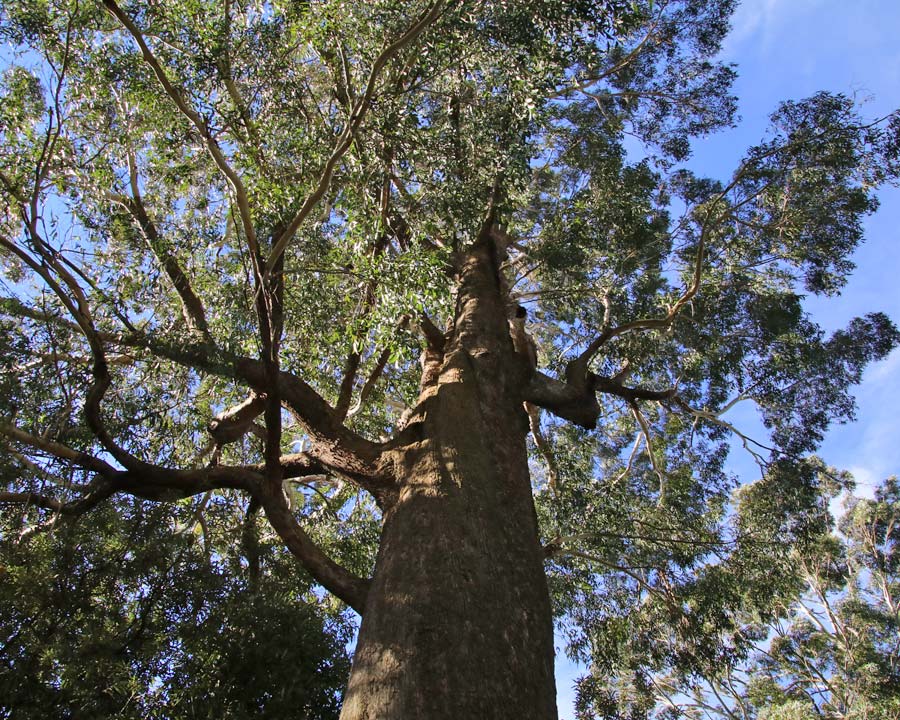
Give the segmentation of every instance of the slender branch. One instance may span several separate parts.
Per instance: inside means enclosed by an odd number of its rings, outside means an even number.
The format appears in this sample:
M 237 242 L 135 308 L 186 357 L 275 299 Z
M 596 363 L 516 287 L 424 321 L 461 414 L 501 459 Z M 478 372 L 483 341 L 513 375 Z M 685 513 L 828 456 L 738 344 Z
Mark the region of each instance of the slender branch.
M 343 375 L 335 408 L 336 415 L 342 420 L 347 418 L 362 356 L 361 352 L 354 349 L 348 356 L 345 363 Z M 368 313 L 375 307 L 378 282 L 374 277 L 364 284 L 363 297 L 356 313 L 358 317 Z M 389 238 L 387 232 L 382 232 L 375 243 L 372 252 L 374 258 L 381 257 L 388 243 Z M 383 218 L 389 201 L 389 193 L 383 193 L 381 198 L 382 216 Z M 388 356 L 383 351 L 385 364 Z
M 356 403 L 348 412 L 347 417 L 353 417 L 363 408 L 367 400 L 384 371 L 390 358 L 391 352 L 389 348 L 384 348 L 378 357 L 375 364 L 365 382 L 361 390 Z M 398 324 L 397 329 L 402 330 L 408 325 L 410 318 L 408 315 L 403 315 Z
M 67 446 L 27 432 L 8 423 L 0 421 L 0 433 L 12 440 L 22 443 L 59 459 L 67 461 L 82 468 L 107 477 L 111 477 L 118 473 L 117 469 L 100 459 L 88 453 L 76 450 Z
M 617 483 L 622 481 L 631 471 L 633 464 L 638 452 L 643 436 L 641 432 L 638 432 L 637 434 L 625 468 L 616 480 Z
M 768 463 L 764 457 L 751 448 L 751 444 L 772 452 L 778 452 L 773 448 L 762 444 L 738 430 L 734 425 L 720 418 L 718 414 L 707 411 L 695 409 L 679 397 L 673 397 L 674 403 L 680 408 L 691 415 L 697 420 L 702 420 L 727 429 L 741 439 L 744 449 L 753 457 L 761 472 L 765 472 Z M 733 406 L 737 399 L 728 404 L 727 408 Z
M 159 233 L 157 227 L 148 214 L 140 192 L 135 158 L 132 152 L 128 152 L 128 160 L 131 194 L 131 198 L 110 194 L 111 199 L 124 207 L 134 218 L 141 230 L 148 245 L 172 283 L 181 301 L 186 321 L 197 330 L 208 336 L 209 329 L 202 301 L 195 293 L 187 276 L 177 259 Z
M 41 277 L 54 292 L 78 324 L 90 347 L 94 361 L 92 369 L 93 381 L 84 402 L 84 413 L 88 426 L 112 456 L 127 468 L 146 470 L 150 467 L 117 445 L 107 431 L 100 417 L 99 405 L 111 382 L 102 341 L 94 325 L 86 295 L 74 277 L 66 269 L 40 234 L 37 225 L 37 216 L 34 210 L 29 214 L 26 208 L 22 206 L 21 214 L 35 252 L 40 256 L 42 262 L 38 263 L 32 256 L 0 236 L 0 244 L 8 248 L 29 265 L 34 272 Z M 67 293 L 53 275 L 51 269 L 66 287 L 71 295 Z
M 347 412 L 346 418 L 351 418 L 358 414 L 365 404 L 378 381 L 382 375 L 387 365 L 391 352 L 390 348 L 384 348 L 377 358 L 376 362 L 365 381 L 360 391 L 357 401 Z
M 91 332 L 90 315 L 82 292 L 75 300 L 69 296 L 45 266 L 40 263 L 30 254 L 11 241 L 0 235 L 0 246 L 6 249 L 21 260 L 48 285 L 75 321 L 78 331 L 86 335 Z
M 742 705 L 738 705 L 741 709 L 741 716 L 739 717 L 727 703 L 717 688 L 717 683 L 714 681 L 709 683 L 710 689 L 715 696 L 719 704 L 718 707 L 722 709 L 726 709 L 728 716 L 737 720 L 746 720 L 746 713 L 745 713 Z
M 231 33 L 232 29 L 231 16 L 231 0 L 226 0 L 223 9 L 225 27 L 223 33 L 225 40 L 225 46 L 217 64 L 222 75 L 225 88 L 235 107 L 253 145 L 253 151 L 260 165 L 265 167 L 266 163 L 263 154 L 263 145 L 257 128 L 249 113 L 239 89 L 234 81 L 231 60 Z
M 372 102 L 379 77 L 384 68 L 392 58 L 415 41 L 440 16 L 445 0 L 435 0 L 420 18 L 397 40 L 386 47 L 375 60 L 371 69 L 364 93 L 356 100 L 349 118 L 320 174 L 314 190 L 307 196 L 297 213 L 274 244 L 266 262 L 266 272 L 268 273 L 282 254 L 299 227 L 329 189 L 337 164 L 351 146 Z
M 63 509 L 65 503 L 45 495 L 31 492 L 0 492 L 0 504 L 17 504 L 34 506 L 59 512 Z
M 649 425 L 638 404 L 634 401 L 630 401 L 629 404 L 632 413 L 639 425 L 643 434 L 648 456 L 652 467 L 659 480 L 660 486 L 658 501 L 658 505 L 663 505 L 665 501 L 666 482 L 665 477 L 659 466 L 652 446 L 651 435 Z
M 536 406 L 530 403 L 525 403 L 525 408 L 529 421 L 529 427 L 536 446 L 539 452 L 543 457 L 547 467 L 547 474 L 548 486 L 555 496 L 559 487 L 559 476 L 558 465 L 552 447 L 542 431 L 540 417 L 540 409 Z
M 283 289 L 283 277 L 279 274 L 265 276 L 272 279 L 271 283 L 264 278 L 260 265 L 261 259 L 247 194 L 240 177 L 231 166 L 211 131 L 208 122 L 189 105 L 182 90 L 176 87 L 168 77 L 164 69 L 149 47 L 142 33 L 129 16 L 120 9 L 114 0 L 104 0 L 104 6 L 126 29 L 138 45 L 145 61 L 150 66 L 164 90 L 178 109 L 195 127 L 203 138 L 207 149 L 214 161 L 233 189 L 240 219 L 245 233 L 257 288 L 256 301 L 260 335 L 269 373 L 274 378 L 277 374 L 277 349 L 281 326 L 280 318 L 281 304 L 280 294 Z M 270 397 L 266 423 L 269 433 L 266 444 L 266 456 L 273 459 L 270 470 L 273 474 L 278 470 L 275 461 L 280 451 L 280 409 L 275 389 L 271 388 L 269 393 Z M 136 202 L 139 197 L 133 166 L 130 177 Z M 198 324 L 202 329 L 206 324 L 204 317 Z M 196 306 L 191 316 L 196 317 Z
M 45 479 L 54 485 L 61 487 L 69 487 L 70 481 L 51 472 L 20 453 L 7 447 L 3 449 L 13 460 L 17 462 L 20 468 L 29 471 L 35 475 Z
M 578 357 L 569 363 L 566 372 L 567 376 L 574 373 L 585 373 L 590 361 L 603 345 L 611 339 L 620 335 L 637 330 L 667 330 L 675 320 L 683 307 L 695 297 L 701 286 L 703 264 L 705 256 L 705 249 L 708 223 L 712 213 L 712 207 L 722 198 L 718 198 L 708 209 L 698 243 L 691 284 L 669 309 L 664 317 L 640 319 L 614 327 L 607 327 L 598 337 L 594 339 Z
M 615 327 L 607 326 L 587 347 L 580 355 L 569 363 L 566 369 L 567 377 L 584 375 L 591 360 L 603 345 L 611 339 L 626 333 L 643 330 L 666 330 L 670 328 L 683 308 L 695 297 L 701 288 L 703 265 L 705 260 L 707 242 L 716 210 L 721 202 L 737 187 L 748 171 L 754 164 L 788 150 L 794 146 L 793 141 L 772 148 L 742 163 L 728 184 L 705 204 L 705 212 L 701 223 L 691 282 L 681 295 L 669 309 L 665 316 L 635 320 Z M 735 207 L 750 201 L 762 192 L 764 188 L 751 194 Z
M 635 567 L 628 567 L 615 564 L 595 555 L 571 549 L 559 548 L 554 554 L 555 557 L 569 556 L 582 559 L 599 564 L 608 569 L 616 572 L 620 572 L 634 580 L 641 589 L 651 595 L 654 595 L 668 601 L 669 599 L 664 592 L 649 583 L 635 571 Z
M 563 97 L 571 92 L 582 91 L 624 69 L 634 61 L 645 46 L 654 36 L 662 17 L 662 11 L 667 3 L 663 3 L 657 16 L 652 22 L 648 30 L 634 48 L 612 67 L 606 69 L 575 84 L 562 87 L 548 97 L 552 98 Z
M 55 524 L 57 517 L 65 515 L 75 517 L 85 513 L 113 495 L 115 490 L 111 483 L 107 481 L 102 481 L 93 485 L 92 489 L 77 500 L 66 502 L 42 494 L 29 492 L 0 492 L 0 505 L 8 505 L 31 506 L 53 511 L 56 515 L 49 523 L 49 525 Z M 28 536 L 27 532 L 20 536 L 20 541 Z M 39 526 L 36 531 L 44 528 Z
M 165 70 L 150 48 L 142 32 L 130 17 L 118 5 L 114 0 L 101 0 L 109 13 L 119 21 L 137 43 L 144 60 L 149 66 L 166 93 L 182 115 L 190 121 L 200 134 L 213 161 L 225 177 L 234 191 L 239 213 L 252 258 L 256 263 L 259 253 L 255 230 L 252 220 L 249 201 L 243 182 L 237 173 L 231 166 L 213 134 L 206 120 L 187 103 L 184 92 L 170 80 Z
M 17 298 L 13 297 L 0 298 L 0 311 L 18 318 L 25 318 L 39 322 L 50 324 L 63 328 L 71 332 L 80 333 L 81 329 L 77 324 L 55 314 L 42 310 L 38 310 L 27 305 Z M 9 249 L 9 245 L 0 238 L 0 245 Z

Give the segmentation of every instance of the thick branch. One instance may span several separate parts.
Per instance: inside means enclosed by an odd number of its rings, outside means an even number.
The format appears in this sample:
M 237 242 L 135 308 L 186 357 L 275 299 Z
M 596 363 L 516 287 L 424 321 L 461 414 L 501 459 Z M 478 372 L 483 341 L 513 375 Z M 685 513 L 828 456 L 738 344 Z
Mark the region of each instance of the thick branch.
M 545 409 L 557 416 L 587 429 L 594 429 L 600 414 L 600 408 L 595 393 L 589 388 L 584 386 L 580 387 L 554 379 L 536 370 L 532 375 L 529 383 L 524 392 L 524 400 Z
M 596 396 L 597 392 L 614 395 L 630 402 L 641 400 L 662 401 L 671 400 L 677 396 L 677 389 L 656 390 L 625 386 L 615 378 L 604 377 L 589 373 L 581 382 L 570 380 L 563 383 L 536 370 L 524 392 L 524 399 L 562 418 L 588 429 L 594 429 L 600 413 L 600 408 Z
M 290 410 L 309 435 L 312 442 L 311 453 L 327 468 L 359 484 L 371 492 L 387 484 L 377 468 L 381 448 L 345 427 L 336 415 L 332 407 L 306 382 L 286 371 L 280 371 L 277 385 L 282 405 Z M 168 345 L 144 336 L 128 335 L 109 339 L 124 346 L 144 348 L 156 355 L 179 364 L 233 380 L 244 381 L 258 394 L 268 393 L 269 387 L 264 361 L 244 357 L 239 357 L 199 344 Z
M 446 336 L 433 322 L 428 316 L 423 313 L 420 318 L 420 328 L 426 340 L 428 348 L 441 355 L 445 350 Z
M 343 601 L 362 616 L 370 582 L 352 574 L 329 558 L 312 540 L 298 523 L 290 511 L 281 488 L 267 485 L 260 492 L 258 497 L 272 526 L 288 548 L 300 561 L 313 578 L 330 592 Z
M 149 469 L 145 472 L 133 471 L 124 471 L 115 478 L 113 488 L 115 492 L 122 492 L 146 499 L 157 501 L 170 501 L 202 494 L 211 490 L 231 489 L 242 490 L 250 492 L 261 483 L 261 468 L 257 466 L 218 466 L 184 470 L 144 464 Z
M 645 388 L 624 386 L 614 378 L 605 377 L 589 373 L 588 378 L 589 386 L 596 391 L 617 396 L 631 402 L 639 400 L 666 401 L 674 398 L 678 392 L 674 387 L 664 390 L 653 390 Z
M 250 429 L 255 419 L 264 411 L 266 403 L 266 395 L 252 393 L 246 400 L 217 414 L 208 427 L 208 431 L 217 445 L 223 445 L 236 441 L 245 435 Z
M 382 475 L 377 466 L 381 448 L 345 427 L 333 409 L 314 389 L 301 379 L 283 370 L 278 377 L 277 388 L 283 405 L 293 413 L 309 435 L 312 443 L 309 454 L 326 467 L 350 479 L 377 497 L 381 499 L 388 482 Z M 258 392 L 266 392 L 267 380 L 263 362 L 243 358 L 234 364 L 237 374 L 245 380 Z

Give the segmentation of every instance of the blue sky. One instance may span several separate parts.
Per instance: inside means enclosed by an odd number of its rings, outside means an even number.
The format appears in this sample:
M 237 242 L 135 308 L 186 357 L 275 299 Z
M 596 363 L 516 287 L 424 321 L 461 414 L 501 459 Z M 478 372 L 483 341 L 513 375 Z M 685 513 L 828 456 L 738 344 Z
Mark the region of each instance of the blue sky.
M 880 117 L 900 107 L 900 0 L 744 0 L 733 18 L 732 30 L 724 45 L 721 59 L 738 64 L 739 77 L 736 84 L 741 120 L 738 127 L 697 143 L 691 165 L 696 172 L 727 180 L 746 148 L 762 139 L 769 115 L 781 100 L 804 98 L 819 90 L 839 91 L 857 98 L 866 117 Z M 867 496 L 882 477 L 900 473 L 900 422 L 895 405 L 900 398 L 900 348 L 883 361 L 870 367 L 855 394 L 859 405 L 857 422 L 832 428 L 820 453 L 828 464 L 853 472 L 858 484 L 857 494 Z M 897 323 L 900 317 L 900 190 L 891 188 L 882 192 L 880 210 L 866 222 L 867 241 L 855 254 L 857 269 L 840 298 L 807 298 L 806 307 L 826 330 L 832 331 L 845 325 L 852 317 L 876 310 L 884 311 Z M 574 720 L 572 682 L 582 672 L 565 659 L 560 643 L 557 676 L 560 720 Z M 733 468 L 754 478 L 755 466 L 747 458 L 733 457 Z
M 760 137 L 770 110 L 782 99 L 799 99 L 821 89 L 842 92 L 856 96 L 866 117 L 880 117 L 900 107 L 900 46 L 895 38 L 900 25 L 900 3 L 889 0 L 746 0 L 736 12 L 731 33 L 725 44 L 723 58 L 738 64 L 739 77 L 736 88 L 743 120 L 738 128 L 697 146 L 696 167 L 727 173 L 744 147 Z M 873 484 L 887 475 L 900 473 L 900 428 L 892 400 L 900 397 L 900 350 L 895 350 L 887 359 L 871 367 L 856 394 L 859 406 L 857 423 L 832 428 L 820 453 L 828 463 L 855 473 L 860 494 L 870 494 Z M 887 312 L 896 322 L 900 320 L 900 245 L 897 241 L 897 230 L 900 226 L 900 191 L 890 187 L 881 194 L 882 208 L 866 222 L 867 241 L 855 254 L 857 269 L 840 298 L 808 298 L 806 306 L 823 328 L 833 330 L 845 325 L 853 317 L 875 309 Z

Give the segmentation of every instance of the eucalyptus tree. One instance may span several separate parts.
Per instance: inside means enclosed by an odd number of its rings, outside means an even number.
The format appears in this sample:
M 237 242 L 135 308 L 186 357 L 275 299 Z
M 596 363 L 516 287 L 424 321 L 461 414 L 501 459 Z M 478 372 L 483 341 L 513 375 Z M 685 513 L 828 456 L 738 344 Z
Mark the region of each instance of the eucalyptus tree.
M 4 337 L 2 433 L 7 443 L 4 503 L 15 510 L 4 536 L 22 541 L 127 496 L 151 503 L 233 504 L 279 539 L 317 583 L 363 616 L 341 717 L 555 717 L 553 606 L 571 634 L 572 651 L 627 664 L 638 677 L 663 663 L 691 668 L 734 650 L 734 612 L 748 603 L 763 607 L 797 588 L 783 549 L 815 533 L 819 472 L 807 458 L 830 422 L 853 416 L 849 386 L 898 340 L 893 324 L 875 312 L 828 338 L 802 311 L 801 292 L 839 294 L 878 185 L 895 177 L 897 119 L 863 122 L 848 99 L 824 93 L 777 109 L 771 131 L 725 182 L 697 178 L 679 167 L 693 140 L 733 122 L 732 69 L 714 61 L 733 3 L 729 0 L 476 1 L 270 2 L 23 0 L 4 4 L 1 31 L 8 44 L 0 110 Z M 730 439 L 741 438 L 765 475 L 730 506 L 735 481 L 722 470 Z M 757 406 L 771 437 L 758 445 L 723 415 L 740 402 Z
M 806 557 L 796 557 L 804 583 L 802 595 L 779 611 L 769 623 L 745 626 L 754 639 L 754 649 L 750 659 L 716 669 L 715 674 L 693 683 L 675 678 L 657 679 L 654 689 L 662 699 L 660 717 L 780 720 L 890 720 L 900 712 L 900 651 L 896 633 L 900 622 L 900 581 L 898 577 L 897 544 L 900 527 L 900 501 L 897 478 L 889 478 L 876 488 L 874 499 L 849 498 L 834 533 L 823 535 Z M 587 712 L 592 701 L 585 693 L 582 704 Z
M 900 653 L 897 636 L 900 625 L 900 581 L 898 555 L 900 532 L 900 490 L 895 476 L 880 484 L 873 499 L 855 499 L 849 503 L 839 525 L 839 532 L 822 549 L 815 561 L 802 565 L 807 587 L 785 621 L 776 625 L 772 643 L 764 653 L 760 653 L 752 670 L 754 677 L 748 689 L 748 700 L 774 718 L 792 704 L 811 717 L 831 717 L 849 720 L 860 718 L 891 718 L 900 712 Z

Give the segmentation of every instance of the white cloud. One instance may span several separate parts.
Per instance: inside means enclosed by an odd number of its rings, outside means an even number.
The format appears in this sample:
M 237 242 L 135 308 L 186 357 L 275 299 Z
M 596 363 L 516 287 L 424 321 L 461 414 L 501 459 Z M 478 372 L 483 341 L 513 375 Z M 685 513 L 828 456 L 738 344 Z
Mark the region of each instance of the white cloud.
M 866 382 L 880 385 L 886 382 L 893 381 L 900 385 L 900 352 L 900 348 L 896 348 L 883 360 L 873 365 L 867 373 Z
M 849 468 L 849 471 L 853 476 L 856 481 L 856 486 L 853 495 L 859 498 L 873 499 L 875 487 L 884 479 L 878 472 L 869 468 L 862 466 L 854 466 Z
M 741 46 L 750 38 L 755 35 L 760 28 L 770 25 L 770 19 L 773 14 L 773 9 L 779 0 L 754 0 L 740 4 L 737 10 L 732 17 L 732 28 L 725 43 L 724 52 L 729 56 L 736 54 L 737 49 Z
M 726 59 L 732 59 L 739 54 L 750 52 L 748 44 L 753 41 L 755 53 L 767 53 L 779 36 L 790 30 L 798 15 L 802 15 L 821 3 L 821 0 L 743 0 L 732 17 L 732 29 L 723 46 L 723 54 Z

